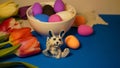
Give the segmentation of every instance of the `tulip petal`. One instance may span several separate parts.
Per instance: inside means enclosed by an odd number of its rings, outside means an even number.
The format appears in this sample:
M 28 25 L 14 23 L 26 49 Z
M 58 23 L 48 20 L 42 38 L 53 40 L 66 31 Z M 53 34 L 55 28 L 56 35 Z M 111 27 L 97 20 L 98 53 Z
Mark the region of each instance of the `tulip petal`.
M 30 36 L 19 40 L 19 42 L 21 45 L 21 47 L 17 50 L 16 55 L 20 57 L 24 57 L 33 55 L 39 53 L 41 51 L 40 46 L 40 44 L 36 38 L 32 36 Z M 15 40 L 15 42 L 16 42 L 16 41 Z
M 17 29 L 13 29 L 11 33 L 10 32 L 9 40 L 12 41 L 22 38 L 29 37 L 27 36 L 32 36 L 31 32 L 31 28 L 27 27 L 23 27 L 25 28 Z

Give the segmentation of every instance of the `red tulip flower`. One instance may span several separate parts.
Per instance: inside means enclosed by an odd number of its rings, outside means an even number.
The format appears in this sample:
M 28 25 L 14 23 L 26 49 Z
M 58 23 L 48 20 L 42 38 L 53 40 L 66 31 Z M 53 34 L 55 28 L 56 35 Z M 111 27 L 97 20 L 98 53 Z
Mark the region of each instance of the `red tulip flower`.
M 32 36 L 31 31 L 32 30 L 28 27 L 24 27 L 26 28 L 14 29 L 10 32 L 9 39 L 8 41 L 1 43 L 0 42 L 0 46 L 3 46 L 7 44 L 12 44 L 13 41 L 23 38 L 30 36 Z
M 9 18 L 5 20 L 1 23 L 0 24 L 0 42 L 2 42 L 8 39 L 9 34 L 11 31 L 11 30 L 15 28 L 16 29 L 21 28 L 21 26 L 19 22 L 18 22 L 13 18 Z
M 10 34 L 9 39 L 9 41 L 14 41 L 21 38 L 25 38 L 31 36 L 32 36 L 31 29 L 32 28 L 26 27 L 19 29 L 13 29 Z
M 21 28 L 21 26 L 19 22 L 18 22 L 13 18 L 9 18 L 5 20 L 0 24 L 0 32 L 3 31 L 8 32 L 15 28 Z
M 39 53 L 41 51 L 40 46 L 40 44 L 38 40 L 36 39 L 38 38 L 36 38 L 32 35 L 31 30 L 29 27 L 23 27 L 25 28 L 15 29 L 14 29 L 10 32 L 9 41 L 2 43 L 0 45 L 1 46 L 9 43 L 10 44 L 13 46 L 19 45 L 20 44 L 21 45 L 15 53 L 17 56 L 21 57 L 25 57 L 33 55 Z
M 36 38 L 32 36 L 30 36 L 25 38 L 19 39 L 13 42 L 13 46 L 17 44 L 21 44 L 21 45 L 16 52 L 16 55 L 20 57 L 25 57 L 30 56 L 36 54 L 37 54 L 41 51 L 40 46 L 40 44 Z

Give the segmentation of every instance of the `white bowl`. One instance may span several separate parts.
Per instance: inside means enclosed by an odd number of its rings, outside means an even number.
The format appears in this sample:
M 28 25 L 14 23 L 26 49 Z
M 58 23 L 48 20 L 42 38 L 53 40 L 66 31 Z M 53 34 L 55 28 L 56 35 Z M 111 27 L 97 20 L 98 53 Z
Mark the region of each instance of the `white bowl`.
M 48 23 L 40 21 L 33 17 L 32 10 L 31 9 L 32 5 L 29 9 L 28 7 L 27 13 L 26 11 L 27 17 L 28 19 L 30 24 L 36 32 L 42 35 L 48 35 L 48 33 L 51 29 L 55 34 L 58 34 L 62 31 L 67 32 L 71 27 L 74 21 L 74 19 L 76 14 L 76 10 L 75 10 L 73 6 L 72 8 L 72 6 L 67 4 L 66 7 L 67 10 L 72 12 L 73 13 L 71 17 L 69 19 L 65 20 L 55 23 L 50 23 L 46 22 Z M 44 5 L 48 4 L 52 6 L 53 6 L 54 2 L 44 2 L 39 4 Z M 72 9 L 69 9 L 70 8 Z

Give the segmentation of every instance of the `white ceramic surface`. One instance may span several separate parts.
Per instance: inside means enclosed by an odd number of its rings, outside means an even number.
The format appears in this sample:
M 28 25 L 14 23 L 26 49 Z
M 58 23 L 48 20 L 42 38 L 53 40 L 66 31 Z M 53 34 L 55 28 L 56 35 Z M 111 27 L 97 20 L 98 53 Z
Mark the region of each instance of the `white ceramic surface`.
M 71 17 L 69 19 L 61 21 L 61 22 L 54 23 L 50 23 L 42 22 L 38 20 L 33 17 L 31 8 L 32 6 L 29 8 L 28 9 L 26 13 L 28 18 L 29 22 L 35 31 L 42 35 L 48 35 L 49 30 L 52 30 L 55 34 L 59 34 L 62 30 L 66 32 L 70 29 L 74 21 L 74 19 L 76 14 L 76 10 L 75 10 L 73 6 L 72 8 L 72 6 L 67 4 L 67 7 L 65 7 L 69 10 L 67 11 L 71 11 L 73 13 Z M 49 4 L 53 6 L 54 2 L 48 2 L 50 3 L 46 2 L 48 3 L 45 2 L 44 3 L 40 3 L 40 4 L 45 5 L 45 4 Z M 72 9 L 69 9 L 70 8 Z

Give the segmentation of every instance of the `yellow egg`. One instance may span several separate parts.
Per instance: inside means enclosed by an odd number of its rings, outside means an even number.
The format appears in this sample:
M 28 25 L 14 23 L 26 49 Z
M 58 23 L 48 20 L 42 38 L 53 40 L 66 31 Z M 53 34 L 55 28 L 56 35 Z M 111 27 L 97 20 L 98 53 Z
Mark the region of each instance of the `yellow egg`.
M 70 35 L 66 37 L 65 40 L 66 45 L 70 48 L 74 49 L 78 49 L 80 47 L 80 43 L 78 39 L 73 35 Z

